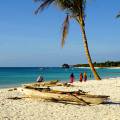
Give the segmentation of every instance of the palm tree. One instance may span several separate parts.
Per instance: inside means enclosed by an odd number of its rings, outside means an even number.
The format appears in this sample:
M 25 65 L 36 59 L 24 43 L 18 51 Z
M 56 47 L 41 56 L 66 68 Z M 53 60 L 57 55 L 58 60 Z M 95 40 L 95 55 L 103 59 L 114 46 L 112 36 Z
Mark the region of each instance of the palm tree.
M 67 37 L 69 26 L 69 20 L 73 18 L 74 19 L 77 21 L 80 26 L 82 34 L 83 41 L 84 45 L 85 53 L 87 57 L 89 65 L 93 73 L 94 77 L 96 80 L 100 80 L 101 79 L 97 73 L 92 63 L 92 61 L 88 47 L 87 39 L 85 29 L 85 12 L 86 0 L 34 0 L 35 2 L 39 2 L 39 7 L 36 9 L 35 14 L 37 14 L 37 13 L 42 11 L 47 7 L 52 4 L 56 5 L 57 6 L 67 13 L 66 17 L 63 24 L 62 42 L 62 47 L 64 46 L 66 35 Z

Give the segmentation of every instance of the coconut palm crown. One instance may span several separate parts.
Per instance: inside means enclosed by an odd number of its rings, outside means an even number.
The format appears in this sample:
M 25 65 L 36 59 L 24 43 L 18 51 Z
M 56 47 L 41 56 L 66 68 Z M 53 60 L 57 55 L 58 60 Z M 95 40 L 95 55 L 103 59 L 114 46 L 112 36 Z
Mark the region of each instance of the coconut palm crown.
M 42 11 L 47 7 L 52 4 L 56 5 L 57 6 L 61 9 L 66 12 L 66 16 L 63 24 L 62 41 L 61 43 L 63 48 L 65 41 L 65 40 L 67 36 L 69 28 L 69 20 L 73 18 L 74 19 L 79 23 L 81 29 L 82 35 L 85 51 L 88 61 L 89 64 L 95 78 L 95 79 L 100 80 L 100 78 L 95 69 L 92 63 L 92 61 L 89 51 L 88 46 L 87 39 L 85 31 L 85 16 L 86 16 L 85 14 L 86 0 L 32 0 L 35 2 L 39 2 L 39 7 L 36 9 L 35 14 L 37 14 L 37 13 Z

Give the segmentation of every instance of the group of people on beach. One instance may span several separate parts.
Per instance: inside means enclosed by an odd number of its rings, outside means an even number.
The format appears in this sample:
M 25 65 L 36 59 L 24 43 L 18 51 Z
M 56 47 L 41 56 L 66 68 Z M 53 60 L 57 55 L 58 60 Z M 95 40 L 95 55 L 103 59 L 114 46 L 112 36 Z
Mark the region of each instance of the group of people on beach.
M 79 81 L 82 82 L 82 81 L 86 82 L 87 80 L 87 73 L 85 71 L 84 73 L 80 73 L 79 77 Z M 73 73 L 71 73 L 70 78 L 70 83 L 73 83 L 75 79 L 75 77 Z M 36 81 L 39 82 L 43 82 L 44 80 L 43 76 L 40 75 L 40 77 L 39 75 Z
M 82 82 L 82 81 L 86 82 L 87 80 L 87 73 L 85 71 L 84 73 L 80 73 L 79 77 L 79 81 Z M 74 74 L 72 73 L 71 72 L 70 79 L 70 83 L 73 83 L 75 78 Z

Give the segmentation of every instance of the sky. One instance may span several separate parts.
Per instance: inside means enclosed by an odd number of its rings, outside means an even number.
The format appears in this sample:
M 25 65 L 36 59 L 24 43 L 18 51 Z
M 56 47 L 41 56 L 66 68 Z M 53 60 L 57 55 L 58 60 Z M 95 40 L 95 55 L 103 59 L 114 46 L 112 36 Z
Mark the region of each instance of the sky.
M 58 8 L 54 6 L 49 7 L 41 13 L 37 15 L 34 15 L 34 12 L 38 5 L 38 3 L 35 3 L 31 0 L 0 0 L 0 67 L 35 67 L 44 66 L 42 67 L 51 66 L 60 66 L 65 63 L 72 64 L 78 64 L 87 63 L 87 60 L 85 54 L 82 40 L 80 27 L 78 23 L 74 20 L 70 20 L 70 27 L 69 32 L 64 48 L 61 47 L 62 24 L 66 14 Z M 116 14 L 120 11 L 120 0 L 105 0 L 102 2 L 99 0 L 88 0 L 86 8 L 86 21 L 85 19 L 86 27 L 86 31 L 90 53 L 92 58 L 93 62 L 103 62 L 109 60 L 120 61 L 120 19 L 115 18 Z

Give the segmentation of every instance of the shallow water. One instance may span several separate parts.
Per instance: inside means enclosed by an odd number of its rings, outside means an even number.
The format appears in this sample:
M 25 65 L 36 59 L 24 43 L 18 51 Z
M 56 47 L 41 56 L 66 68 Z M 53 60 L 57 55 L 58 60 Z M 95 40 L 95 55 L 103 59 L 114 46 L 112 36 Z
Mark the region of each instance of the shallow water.
M 89 68 L 72 68 L 66 69 L 58 67 L 21 67 L 23 68 L 17 67 L 11 67 L 7 68 L 8 67 L 4 68 L 0 68 L 0 87 L 6 87 L 19 86 L 19 85 L 24 83 L 35 82 L 37 77 L 40 75 L 42 75 L 43 76 L 45 80 L 55 80 L 68 81 L 69 79 L 70 74 L 73 72 L 75 76 L 75 80 L 78 80 L 79 78 L 79 74 L 85 72 L 86 72 L 89 80 L 93 80 L 94 79 L 91 71 Z M 101 77 L 102 78 L 103 78 L 120 77 L 120 69 L 114 69 L 102 68 L 98 68 L 97 71 Z

